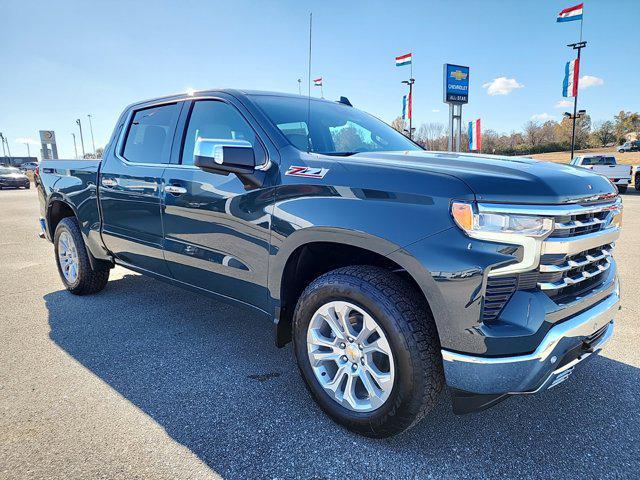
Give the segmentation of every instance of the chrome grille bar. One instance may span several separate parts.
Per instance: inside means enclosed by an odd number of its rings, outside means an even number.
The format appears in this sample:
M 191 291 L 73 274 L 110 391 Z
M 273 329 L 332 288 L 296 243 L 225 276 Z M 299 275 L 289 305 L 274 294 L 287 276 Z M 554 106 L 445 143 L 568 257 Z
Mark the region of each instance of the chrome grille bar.
M 580 257 L 584 258 L 584 260 L 569 259 L 563 263 L 558 265 L 549 265 L 541 264 L 539 271 L 542 272 L 550 272 L 555 273 L 568 271 L 572 269 L 586 266 L 612 256 L 612 244 L 605 246 L 592 254 L 586 254 Z
M 583 227 L 587 227 L 602 224 L 605 222 L 597 217 L 593 217 L 585 221 L 577 220 L 577 219 L 572 221 L 561 223 L 555 223 L 554 230 L 562 230 L 573 229 Z
M 594 265 L 595 270 L 587 271 L 587 270 L 579 272 L 575 277 L 567 276 L 557 282 L 548 282 L 538 283 L 538 287 L 542 290 L 556 290 L 582 282 L 595 276 L 609 269 L 612 263 L 607 258 L 604 263 Z

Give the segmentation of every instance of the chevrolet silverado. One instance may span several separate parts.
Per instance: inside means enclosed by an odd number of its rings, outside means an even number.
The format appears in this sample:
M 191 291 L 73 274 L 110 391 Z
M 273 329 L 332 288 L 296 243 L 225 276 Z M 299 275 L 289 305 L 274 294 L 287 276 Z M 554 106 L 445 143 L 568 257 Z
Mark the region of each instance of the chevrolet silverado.
M 357 109 L 344 97 L 337 102 L 269 92 L 229 90 L 209 90 L 136 103 L 126 108 L 118 120 L 102 160 L 44 160 L 37 175 L 43 235 L 52 241 L 61 281 L 72 295 L 88 295 L 105 289 L 111 268 L 117 265 L 166 282 L 245 307 L 272 323 L 277 347 L 291 342 L 305 386 L 322 409 L 338 423 L 367 436 L 386 437 L 406 430 L 428 414 L 448 385 L 456 414 L 483 410 L 512 395 L 532 394 L 560 384 L 585 359 L 598 352 L 611 337 L 620 297 L 613 251 L 622 223 L 622 203 L 609 179 L 585 169 L 522 158 L 426 151 L 376 118 Z

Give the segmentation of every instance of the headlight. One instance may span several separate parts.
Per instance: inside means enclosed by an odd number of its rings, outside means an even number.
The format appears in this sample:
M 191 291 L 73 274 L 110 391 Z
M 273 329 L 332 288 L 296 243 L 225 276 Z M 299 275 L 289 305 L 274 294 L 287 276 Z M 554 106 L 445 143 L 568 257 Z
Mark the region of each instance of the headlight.
M 540 217 L 536 216 L 486 212 L 475 212 L 472 204 L 460 202 L 454 202 L 451 206 L 451 213 L 454 220 L 457 225 L 471 237 L 479 236 L 486 237 L 486 234 L 509 234 L 533 237 L 541 237 L 551 232 L 554 227 L 554 222 L 552 218 Z

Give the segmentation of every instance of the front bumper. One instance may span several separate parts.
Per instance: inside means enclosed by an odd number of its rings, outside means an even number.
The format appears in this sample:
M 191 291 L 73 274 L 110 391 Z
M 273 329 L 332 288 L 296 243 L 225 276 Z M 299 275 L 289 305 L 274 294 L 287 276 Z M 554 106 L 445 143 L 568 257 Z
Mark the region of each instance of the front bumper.
M 533 353 L 523 355 L 499 357 L 483 357 L 458 353 L 443 349 L 442 353 L 445 373 L 448 385 L 456 390 L 475 395 L 502 395 L 535 393 L 546 388 L 551 388 L 567 378 L 576 364 L 602 349 L 613 333 L 613 322 L 620 303 L 619 290 L 616 284 L 615 291 L 597 304 L 550 329 Z

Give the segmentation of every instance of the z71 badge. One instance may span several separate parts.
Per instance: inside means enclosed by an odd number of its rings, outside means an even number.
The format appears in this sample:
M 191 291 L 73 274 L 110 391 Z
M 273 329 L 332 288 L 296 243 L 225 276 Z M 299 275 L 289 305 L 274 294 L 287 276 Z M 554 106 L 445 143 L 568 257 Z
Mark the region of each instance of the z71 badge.
M 318 168 L 299 166 L 292 166 L 286 171 L 285 175 L 290 176 L 294 176 L 310 178 L 323 178 L 330 169 L 322 168 Z

